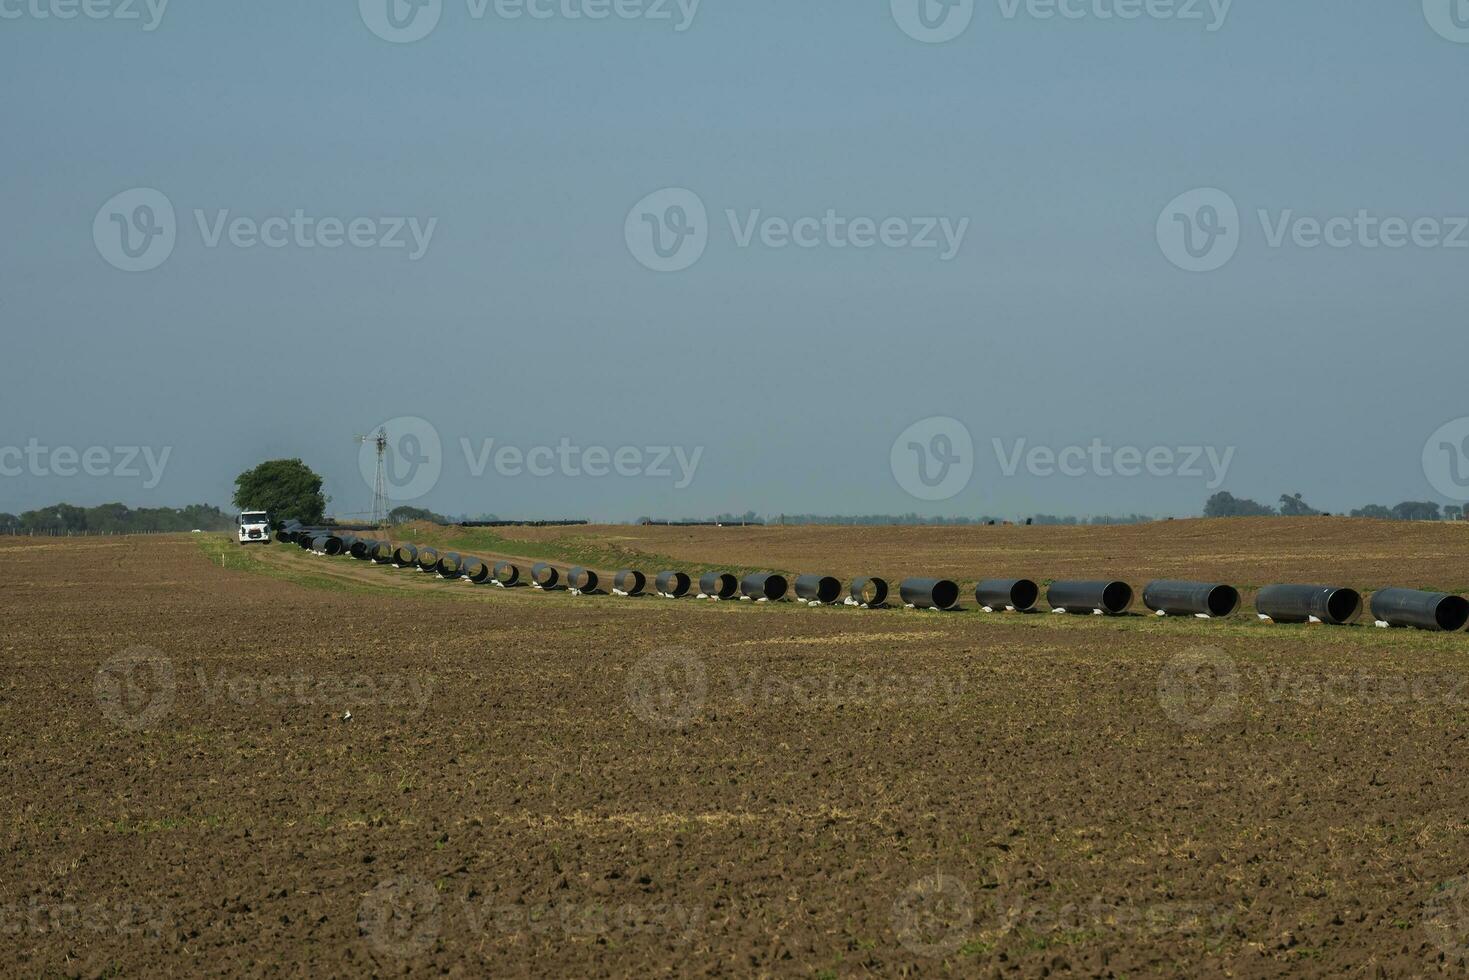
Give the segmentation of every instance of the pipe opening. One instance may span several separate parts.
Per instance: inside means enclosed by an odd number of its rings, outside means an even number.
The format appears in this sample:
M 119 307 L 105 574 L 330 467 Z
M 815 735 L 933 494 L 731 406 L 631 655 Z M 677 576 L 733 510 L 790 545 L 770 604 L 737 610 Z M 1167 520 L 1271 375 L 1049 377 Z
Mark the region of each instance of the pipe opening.
M 1107 613 L 1115 615 L 1125 612 L 1132 603 L 1133 593 L 1132 587 L 1122 582 L 1111 582 L 1106 585 L 1102 596 L 1103 608 Z
M 739 581 L 730 573 L 711 573 L 710 572 L 701 577 L 700 584 L 700 591 L 705 595 L 725 599 L 733 598 L 739 592 Z
M 619 591 L 631 596 L 641 595 L 646 586 L 646 576 L 638 570 L 624 569 L 617 572 L 614 578 L 614 587 Z
M 554 589 L 560 581 L 560 572 L 552 566 L 546 563 L 537 563 L 532 570 L 532 581 L 543 589 Z
M 1469 600 L 1459 596 L 1448 596 L 1439 602 L 1435 610 L 1435 617 L 1440 629 L 1446 632 L 1457 632 L 1463 629 L 1469 622 Z
M 494 567 L 493 574 L 495 579 L 502 585 L 507 587 L 517 585 L 520 579 L 520 570 L 515 564 L 501 560 Z
M 570 570 L 567 580 L 571 587 L 582 592 L 596 592 L 599 582 L 599 578 L 595 572 L 589 569 L 578 566 Z
M 959 588 L 957 584 L 948 580 L 941 580 L 933 586 L 932 595 L 935 606 L 942 610 L 947 610 L 952 608 L 957 604 L 959 596 Z
M 889 593 L 889 584 L 881 578 L 868 577 L 854 580 L 851 584 L 849 593 L 852 599 L 860 604 L 875 606 L 885 603 Z
M 1207 603 L 1209 615 L 1215 618 L 1222 618 L 1230 616 L 1240 607 L 1240 596 L 1236 588 L 1226 585 L 1220 585 L 1211 590 L 1208 596 Z
M 1350 623 L 1357 619 L 1361 612 L 1362 602 L 1360 595 L 1354 590 L 1346 588 L 1333 590 L 1327 599 L 1326 610 L 1332 622 L 1340 624 Z
M 692 586 L 692 580 L 686 573 L 675 571 L 663 571 L 657 576 L 656 587 L 658 592 L 680 598 L 688 594 Z
M 1023 579 L 1015 582 L 1012 587 L 1010 593 L 1011 604 L 1016 611 L 1027 612 L 1034 608 L 1039 599 L 1040 591 L 1038 584 L 1030 580 Z

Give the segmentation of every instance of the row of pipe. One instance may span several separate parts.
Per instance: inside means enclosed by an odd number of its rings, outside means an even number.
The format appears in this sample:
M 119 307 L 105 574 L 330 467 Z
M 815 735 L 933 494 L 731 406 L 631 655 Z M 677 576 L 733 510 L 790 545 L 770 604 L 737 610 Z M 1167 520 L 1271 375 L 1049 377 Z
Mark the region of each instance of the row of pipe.
M 491 561 L 427 547 L 338 534 L 327 528 L 306 527 L 292 520 L 276 531 L 276 538 L 328 556 L 341 555 L 474 583 L 511 587 L 522 585 L 521 568 L 511 561 Z M 1364 607 L 1360 593 L 1350 588 L 1313 585 L 1271 585 L 1260 590 L 1254 603 L 1259 618 L 1277 623 L 1352 624 L 1360 618 Z M 1469 623 L 1469 600 L 1457 595 L 1388 587 L 1372 594 L 1370 606 L 1376 625 L 1448 632 L 1462 631 Z M 1161 580 L 1148 583 L 1142 594 L 1143 604 L 1156 615 L 1224 618 L 1235 614 L 1241 603 L 1239 590 L 1227 584 Z M 1054 613 L 1121 616 L 1133 606 L 1134 589 L 1123 581 L 1055 581 L 1046 588 L 1046 603 Z M 886 605 L 890 586 L 882 578 L 864 577 L 853 580 L 844 590 L 838 578 L 804 574 L 793 581 L 796 598 L 810 605 L 846 604 L 874 609 Z M 771 602 L 785 600 L 793 587 L 786 577 L 776 573 L 753 573 L 741 579 L 727 572 L 707 572 L 697 580 L 698 597 Z M 1035 612 L 1041 600 L 1041 587 L 1030 579 L 997 579 L 978 582 L 974 599 L 985 612 Z M 900 582 L 898 592 L 905 607 L 946 611 L 959 608 L 960 586 L 949 579 L 913 578 Z M 599 573 L 582 566 L 573 567 L 564 575 L 550 563 L 538 562 L 530 568 L 529 585 L 547 591 L 565 589 L 582 595 L 602 592 Z M 696 584 L 686 572 L 666 570 L 654 577 L 653 591 L 663 597 L 682 598 L 692 593 Z M 613 595 L 644 596 L 648 587 L 648 576 L 636 569 L 621 569 L 611 578 Z

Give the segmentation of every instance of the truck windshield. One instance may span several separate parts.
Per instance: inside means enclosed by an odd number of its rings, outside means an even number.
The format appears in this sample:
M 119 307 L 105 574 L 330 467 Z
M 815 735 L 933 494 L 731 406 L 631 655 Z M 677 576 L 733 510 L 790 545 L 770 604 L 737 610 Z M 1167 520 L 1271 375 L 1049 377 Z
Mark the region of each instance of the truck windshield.
M 241 515 L 240 521 L 241 525 L 264 524 L 269 522 L 268 514 L 263 512 L 247 513 Z

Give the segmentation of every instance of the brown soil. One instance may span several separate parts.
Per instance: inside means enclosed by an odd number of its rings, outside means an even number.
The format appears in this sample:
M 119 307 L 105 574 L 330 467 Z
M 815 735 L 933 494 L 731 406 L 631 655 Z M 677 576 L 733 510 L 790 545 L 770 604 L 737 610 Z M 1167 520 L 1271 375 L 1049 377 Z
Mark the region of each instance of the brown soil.
M 1469 733 L 1469 636 L 1229 622 L 922 613 L 558 595 L 471 587 L 278 546 L 210 559 L 197 536 L 84 540 L 0 539 L 6 668 L 0 688 L 7 868 L 0 890 L 0 960 L 18 975 L 449 973 L 465 976 L 790 975 L 1414 975 L 1461 972 L 1469 949 L 1469 788 L 1456 771 Z M 1275 579 L 1456 587 L 1461 527 L 1322 522 L 1176 523 L 1124 529 L 576 529 L 581 538 L 614 533 L 652 554 L 793 571 L 949 575 L 1216 577 L 1255 586 Z

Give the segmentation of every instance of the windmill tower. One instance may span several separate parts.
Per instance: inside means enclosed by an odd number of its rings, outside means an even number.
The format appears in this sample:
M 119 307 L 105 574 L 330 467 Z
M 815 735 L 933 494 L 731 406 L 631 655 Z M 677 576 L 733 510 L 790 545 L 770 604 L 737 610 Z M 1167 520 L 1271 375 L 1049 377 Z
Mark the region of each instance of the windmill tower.
M 374 484 L 374 493 L 370 521 L 374 526 L 386 529 L 388 522 L 388 504 L 386 470 L 386 452 L 388 444 L 388 436 L 385 428 L 381 428 L 375 435 L 361 435 L 356 438 L 359 444 L 372 442 L 376 450 L 376 468 Z

